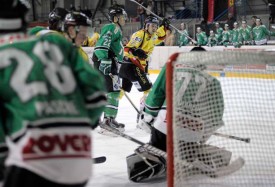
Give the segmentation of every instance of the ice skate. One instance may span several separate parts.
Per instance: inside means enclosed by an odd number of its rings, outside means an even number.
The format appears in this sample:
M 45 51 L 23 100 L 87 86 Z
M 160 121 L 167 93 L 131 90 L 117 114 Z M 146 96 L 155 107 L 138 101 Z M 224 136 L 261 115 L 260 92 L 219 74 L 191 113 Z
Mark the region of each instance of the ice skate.
M 110 117 L 104 117 L 102 124 L 109 126 L 121 132 L 124 132 L 125 131 L 124 126 L 125 128 L 125 125 L 121 123 L 118 123 L 114 118 Z M 118 136 L 113 133 L 101 127 L 100 131 L 98 132 L 101 134 L 107 135 L 115 137 Z

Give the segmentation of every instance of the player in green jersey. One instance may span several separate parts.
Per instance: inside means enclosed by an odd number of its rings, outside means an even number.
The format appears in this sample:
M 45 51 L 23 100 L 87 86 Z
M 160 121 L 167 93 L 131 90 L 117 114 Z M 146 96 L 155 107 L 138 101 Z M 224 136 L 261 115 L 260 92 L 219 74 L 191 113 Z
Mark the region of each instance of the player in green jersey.
M 1 116 L 0 123 L 0 158 L 2 167 L 4 158 L 6 169 L 4 183 L 4 187 L 47 187 L 51 186 L 62 187 L 84 187 L 91 175 L 92 164 L 91 153 L 91 129 L 96 127 L 99 118 L 106 104 L 104 81 L 103 77 L 86 62 L 79 54 L 74 46 L 61 35 L 51 34 L 28 38 L 26 31 L 27 26 L 26 15 L 29 9 L 27 0 L 2 0 L 0 8 L 0 105 Z M 6 159 L 1 156 L 7 147 L 8 147 L 8 155 Z
M 107 125 L 111 126 L 121 131 L 124 131 L 125 124 L 119 123 L 115 120 L 117 115 L 119 102 L 120 88 L 120 84 L 118 76 L 118 72 L 120 64 L 123 60 L 124 53 L 123 49 L 122 38 L 122 28 L 125 24 L 127 14 L 124 9 L 120 6 L 115 5 L 109 8 L 109 18 L 111 23 L 104 25 L 101 31 L 99 40 L 97 41 L 93 56 L 94 67 L 100 71 L 102 75 L 104 75 L 106 83 L 108 104 L 104 112 L 104 116 L 103 123 Z M 108 132 L 102 129 L 98 132 L 103 133 Z
M 204 153 L 209 148 L 216 150 L 212 153 L 208 152 L 204 154 L 208 156 L 196 155 L 194 152 L 186 150 L 183 156 L 195 168 L 209 174 L 213 174 L 215 169 L 219 167 L 219 163 L 227 164 L 225 161 L 224 157 L 229 155 L 229 151 L 223 150 L 217 147 L 211 145 L 205 144 L 206 140 L 219 128 L 224 125 L 222 120 L 224 108 L 223 96 L 220 82 L 205 71 L 205 66 L 189 64 L 181 70 L 181 74 L 180 81 L 176 83 L 176 87 L 181 90 L 184 90 L 180 98 L 182 100 L 176 102 L 179 106 L 176 107 L 181 109 L 177 112 L 180 113 L 179 119 L 181 119 L 189 126 L 179 129 L 181 136 L 179 137 L 182 145 L 189 145 L 188 149 Z M 141 123 L 147 124 L 151 129 L 151 138 L 149 144 L 166 152 L 166 136 L 167 130 L 166 107 L 166 66 L 164 66 L 161 71 L 154 84 L 153 87 L 146 100 L 144 112 L 141 116 Z M 138 182 L 150 179 L 165 174 L 166 162 L 164 158 L 151 152 L 142 146 L 135 150 L 135 153 L 127 157 L 128 173 L 130 181 Z M 220 159 L 210 161 L 214 162 L 206 162 L 210 155 L 214 156 L 219 156 Z M 205 49 L 200 47 L 196 47 L 190 51 L 201 51 Z M 207 171 L 207 168 L 216 168 L 213 170 Z M 217 150 L 222 155 L 215 155 Z

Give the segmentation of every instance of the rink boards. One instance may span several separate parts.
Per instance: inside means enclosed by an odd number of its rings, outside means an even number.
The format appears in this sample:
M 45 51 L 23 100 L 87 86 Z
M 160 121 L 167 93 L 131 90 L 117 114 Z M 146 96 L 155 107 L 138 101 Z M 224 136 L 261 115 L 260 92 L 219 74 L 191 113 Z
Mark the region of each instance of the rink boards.
M 275 66 L 266 65 L 260 64 L 254 64 L 252 65 L 246 64 L 243 65 L 227 66 L 222 69 L 218 67 L 212 71 L 208 73 L 216 77 L 226 77 L 247 78 L 256 78 L 271 79 L 275 79 L 275 73 L 274 75 Z M 169 57 L 174 53 L 179 52 L 188 52 L 195 46 L 186 46 L 182 47 L 174 46 L 156 46 L 150 58 L 149 69 L 149 73 L 154 74 L 158 74 L 166 62 Z M 222 46 L 209 47 L 205 46 L 203 47 L 208 51 L 248 51 L 252 52 L 267 51 L 275 51 L 275 45 L 266 45 L 262 46 L 243 46 L 240 48 L 235 48 L 231 46 L 226 47 Z M 91 63 L 93 63 L 91 59 L 94 49 L 93 47 L 85 47 L 83 48 L 88 55 Z

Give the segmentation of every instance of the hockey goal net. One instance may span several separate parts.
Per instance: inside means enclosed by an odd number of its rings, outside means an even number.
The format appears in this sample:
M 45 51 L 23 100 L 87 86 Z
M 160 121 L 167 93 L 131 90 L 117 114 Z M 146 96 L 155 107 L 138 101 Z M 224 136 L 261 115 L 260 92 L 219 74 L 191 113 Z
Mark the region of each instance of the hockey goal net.
M 270 187 L 275 186 L 275 58 L 274 53 L 262 52 L 253 53 L 245 52 L 191 52 L 189 53 L 178 53 L 171 56 L 167 64 L 166 74 L 167 108 L 167 160 L 168 186 L 185 187 L 210 187 L 214 186 L 247 187 Z

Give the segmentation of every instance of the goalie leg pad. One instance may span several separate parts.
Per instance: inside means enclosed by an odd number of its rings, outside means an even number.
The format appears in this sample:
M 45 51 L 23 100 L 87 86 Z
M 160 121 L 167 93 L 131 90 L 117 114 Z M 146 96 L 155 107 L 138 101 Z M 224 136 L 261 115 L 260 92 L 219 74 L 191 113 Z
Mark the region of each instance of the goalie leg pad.
M 219 168 L 221 168 L 229 165 L 231 158 L 232 154 L 233 153 L 222 148 L 219 148 L 215 146 L 207 145 L 203 145 L 198 151 L 198 155 L 196 161 L 193 162 L 193 165 L 199 169 L 202 173 L 210 176 L 211 177 L 215 177 L 216 172 L 218 172 Z
M 129 180 L 133 181 L 134 182 L 140 182 L 144 181 L 149 180 L 156 177 L 165 176 L 166 172 L 166 164 L 165 159 L 160 156 L 158 156 L 146 151 L 143 147 L 141 147 L 136 150 L 134 154 L 130 155 L 126 158 L 127 163 L 127 167 Z

